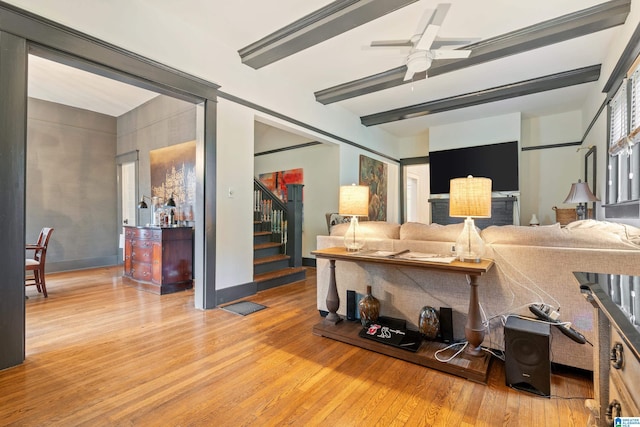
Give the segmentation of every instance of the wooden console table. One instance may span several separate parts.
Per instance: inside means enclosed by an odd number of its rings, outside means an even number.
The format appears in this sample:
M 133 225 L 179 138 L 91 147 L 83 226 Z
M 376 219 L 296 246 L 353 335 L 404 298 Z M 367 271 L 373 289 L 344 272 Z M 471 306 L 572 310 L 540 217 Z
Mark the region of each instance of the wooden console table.
M 490 355 L 481 349 L 481 344 L 484 339 L 485 331 L 480 313 L 477 279 L 493 267 L 493 260 L 484 259 L 479 263 L 471 263 L 456 261 L 444 263 L 369 255 L 365 253 L 349 252 L 343 247 L 334 247 L 311 252 L 318 258 L 330 260 L 330 278 L 326 302 L 329 313 L 324 320 L 314 326 L 313 333 L 381 353 L 480 382 L 486 383 L 490 359 Z M 434 358 L 434 353 L 447 345 L 437 342 L 425 341 L 416 353 L 404 350 L 359 337 L 358 333 L 361 328 L 359 323 L 342 322 L 337 313 L 340 304 L 340 300 L 337 290 L 335 272 L 335 264 L 337 260 L 341 261 L 386 264 L 391 266 L 435 270 L 466 275 L 470 290 L 470 296 L 465 333 L 468 344 L 465 352 L 449 363 L 441 362 Z

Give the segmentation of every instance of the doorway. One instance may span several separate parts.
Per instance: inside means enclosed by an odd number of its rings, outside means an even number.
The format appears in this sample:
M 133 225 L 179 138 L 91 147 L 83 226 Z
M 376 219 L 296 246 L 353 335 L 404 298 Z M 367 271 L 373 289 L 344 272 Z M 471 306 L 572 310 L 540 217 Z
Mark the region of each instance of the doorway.
M 142 225 L 146 222 L 141 211 L 137 209 L 139 184 L 138 177 L 139 152 L 136 150 L 132 152 L 123 154 L 116 157 L 118 188 L 118 216 L 117 223 L 120 224 L 119 233 L 118 256 L 118 264 L 124 263 L 124 234 L 122 226 L 133 226 Z
M 14 286 L 24 280 L 24 260 L 16 257 L 25 248 L 27 182 L 26 175 L 27 137 L 29 53 L 119 81 L 143 87 L 187 101 L 202 104 L 202 139 L 198 139 L 199 186 L 207 189 L 207 194 L 199 192 L 195 211 L 202 222 L 195 250 L 196 256 L 207 261 L 196 267 L 196 308 L 214 308 L 216 303 L 215 275 L 216 255 L 216 118 L 216 103 L 219 86 L 176 70 L 69 29 L 53 22 L 18 9 L 0 6 L 0 62 L 3 66 L 0 81 L 0 91 L 6 108 L 0 109 L 0 144 L 6 156 L 0 156 L 0 175 L 11 184 L 2 188 L 3 199 L 13 201 L 0 228 L 7 255 L 0 265 L 5 277 L 0 284 L 0 323 L 15 325 L 10 331 L 5 331 L 2 336 L 3 353 L 0 357 L 0 370 L 21 363 L 25 357 L 25 286 Z M 75 206 L 74 213 L 83 212 L 84 206 L 98 206 L 110 211 L 113 219 L 117 200 L 114 196 L 113 203 L 105 202 L 101 196 L 107 187 L 102 184 L 97 192 L 73 192 L 74 196 L 82 195 L 82 202 Z M 106 176 L 115 176 L 113 150 L 110 169 L 103 173 L 93 169 L 79 180 L 67 181 L 70 185 L 80 185 L 88 179 L 99 180 Z M 56 151 L 54 144 L 63 140 L 49 139 L 51 151 L 57 155 L 69 153 L 86 154 L 81 144 L 76 150 L 66 152 Z M 58 170 L 58 179 L 43 181 L 48 184 L 60 182 L 59 176 L 67 172 L 64 160 Z M 18 36 L 14 27 L 16 20 L 23 20 Z M 115 194 L 117 186 L 113 178 L 113 187 L 109 183 L 110 194 Z M 110 238 L 117 244 L 117 235 L 111 227 Z M 92 159 L 86 156 L 84 165 L 93 166 Z M 56 207 L 69 207 L 64 203 L 57 203 Z M 68 218 L 58 215 L 61 219 L 72 223 Z M 41 156 L 47 154 L 31 150 Z M 75 250 L 85 246 L 76 245 Z M 117 251 L 111 251 L 114 258 Z
M 416 222 L 428 224 L 431 222 L 431 209 L 429 201 L 429 167 L 428 158 L 420 157 L 421 158 L 401 159 L 401 194 L 402 222 Z

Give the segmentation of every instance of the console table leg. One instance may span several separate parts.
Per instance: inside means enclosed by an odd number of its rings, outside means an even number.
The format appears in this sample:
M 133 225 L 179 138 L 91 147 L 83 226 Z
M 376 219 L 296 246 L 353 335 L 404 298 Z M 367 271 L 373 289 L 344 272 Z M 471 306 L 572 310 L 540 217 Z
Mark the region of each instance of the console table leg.
M 337 291 L 335 271 L 335 260 L 330 258 L 330 273 L 329 286 L 326 299 L 326 305 L 329 312 L 326 317 L 324 321 L 334 324 L 336 324 L 342 320 L 337 313 L 340 303 L 339 295 Z
M 465 328 L 465 334 L 468 344 L 465 352 L 471 355 L 478 356 L 483 355 L 483 351 L 481 348 L 482 341 L 484 340 L 485 330 L 484 326 L 482 323 L 478 294 L 478 289 L 477 276 L 473 276 L 467 275 L 467 280 L 470 286 L 470 296 L 467 321 Z

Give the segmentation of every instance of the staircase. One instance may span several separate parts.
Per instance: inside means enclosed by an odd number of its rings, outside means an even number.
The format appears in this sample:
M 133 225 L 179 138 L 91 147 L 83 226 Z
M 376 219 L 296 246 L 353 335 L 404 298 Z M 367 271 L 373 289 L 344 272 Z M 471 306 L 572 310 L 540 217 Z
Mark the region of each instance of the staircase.
M 294 259 L 301 259 L 300 254 L 292 256 L 290 250 L 299 250 L 301 242 L 294 242 L 288 246 L 289 239 L 301 239 L 301 233 L 292 233 L 288 226 L 291 215 L 287 206 L 278 198 L 261 184 L 258 180 L 254 180 L 254 247 L 253 278 L 258 291 L 275 287 L 305 279 L 305 269 L 300 265 L 295 265 Z

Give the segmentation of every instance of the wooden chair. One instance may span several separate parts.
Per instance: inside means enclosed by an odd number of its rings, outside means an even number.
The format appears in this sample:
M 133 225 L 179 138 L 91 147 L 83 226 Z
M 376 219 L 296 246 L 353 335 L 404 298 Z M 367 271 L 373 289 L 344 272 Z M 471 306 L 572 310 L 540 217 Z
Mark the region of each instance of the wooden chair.
M 46 254 L 49 240 L 54 229 L 46 227 L 41 230 L 41 231 L 36 244 L 26 244 L 26 250 L 33 250 L 34 252 L 33 258 L 26 258 L 25 263 L 26 271 L 33 271 L 33 277 L 27 277 L 25 281 L 25 286 L 34 285 L 36 286 L 38 291 L 44 294 L 44 298 L 48 296 L 46 288 L 45 275 L 45 268 Z

